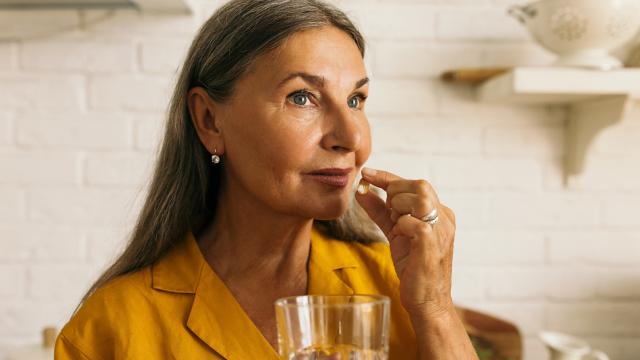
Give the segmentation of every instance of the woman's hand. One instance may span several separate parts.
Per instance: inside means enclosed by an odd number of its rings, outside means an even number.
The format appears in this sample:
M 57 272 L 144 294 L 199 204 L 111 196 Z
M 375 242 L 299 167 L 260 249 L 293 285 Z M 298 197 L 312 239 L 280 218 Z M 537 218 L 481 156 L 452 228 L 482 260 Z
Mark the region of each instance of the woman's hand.
M 441 315 L 448 315 L 455 311 L 451 296 L 451 282 L 453 247 L 455 231 L 455 214 L 440 202 L 432 186 L 426 180 L 408 180 L 386 171 L 376 170 L 369 172 L 367 168 L 362 168 L 363 181 L 358 188 L 356 199 L 370 217 L 380 228 L 389 240 L 391 253 L 396 272 L 400 280 L 400 297 L 403 306 L 414 319 L 432 319 Z M 372 192 L 366 191 L 361 194 L 362 186 L 367 187 L 369 183 L 386 191 L 387 195 L 386 202 Z M 436 208 L 439 221 L 432 226 L 421 219 L 431 213 Z
M 449 208 L 441 204 L 432 186 L 426 180 L 407 180 L 386 171 L 368 171 L 365 167 L 362 172 L 364 181 L 384 189 L 387 194 L 386 202 L 372 192 L 356 193 L 356 199 L 372 219 L 382 230 L 390 242 L 391 254 L 396 272 L 400 280 L 400 301 L 410 315 L 416 334 L 419 358 L 444 360 L 479 359 L 462 323 L 456 313 L 451 296 L 451 280 L 454 236 L 455 232 L 455 216 Z M 430 214 L 435 208 L 439 214 L 438 222 L 432 225 L 421 219 Z

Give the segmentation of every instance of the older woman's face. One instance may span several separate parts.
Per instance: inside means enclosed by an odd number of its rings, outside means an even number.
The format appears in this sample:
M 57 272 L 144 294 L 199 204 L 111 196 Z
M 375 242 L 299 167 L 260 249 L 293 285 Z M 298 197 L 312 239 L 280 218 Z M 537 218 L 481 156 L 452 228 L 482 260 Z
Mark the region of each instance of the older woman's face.
M 224 145 L 225 178 L 231 182 L 226 187 L 245 190 L 277 212 L 318 219 L 336 218 L 345 212 L 348 207 L 356 174 L 370 155 L 371 145 L 369 124 L 364 112 L 364 103 L 368 93 L 367 76 L 362 57 L 352 38 L 337 28 L 325 27 L 296 33 L 277 49 L 258 57 L 248 73 L 237 82 L 232 98 L 221 107 L 221 132 Z M 345 176 L 311 174 L 328 168 L 346 169 Z

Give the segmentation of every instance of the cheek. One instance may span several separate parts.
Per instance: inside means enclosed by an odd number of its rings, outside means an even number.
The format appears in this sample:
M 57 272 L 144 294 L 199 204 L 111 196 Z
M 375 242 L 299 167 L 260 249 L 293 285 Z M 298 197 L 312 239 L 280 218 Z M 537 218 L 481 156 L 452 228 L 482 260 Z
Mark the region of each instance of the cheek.
M 272 155 L 277 158 L 277 163 L 279 166 L 279 173 L 290 181 L 299 181 L 300 174 L 310 170 L 308 167 L 310 160 L 313 156 L 316 146 L 313 140 L 313 133 L 296 132 L 290 133 L 288 137 L 284 136 L 278 139 L 279 145 L 273 149 L 277 151 Z
M 307 129 L 288 127 L 287 128 L 265 129 L 261 136 L 260 145 L 254 148 L 254 156 L 262 165 L 266 167 L 265 171 L 270 172 L 271 181 L 276 183 L 277 186 L 284 187 L 296 186 L 300 179 L 301 173 L 308 170 L 309 159 L 312 155 L 316 146 L 315 143 L 314 132 Z

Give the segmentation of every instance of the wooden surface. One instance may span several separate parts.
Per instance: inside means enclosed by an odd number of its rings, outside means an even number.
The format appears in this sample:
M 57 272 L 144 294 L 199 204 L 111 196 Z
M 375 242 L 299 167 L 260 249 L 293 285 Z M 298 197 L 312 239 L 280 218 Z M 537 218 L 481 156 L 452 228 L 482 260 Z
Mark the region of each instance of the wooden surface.
M 501 68 L 469 68 L 450 70 L 442 73 L 441 78 L 443 81 L 455 83 L 478 84 L 495 76 L 507 72 L 510 68 L 499 67 Z
M 522 340 L 521 334 L 516 326 L 511 323 L 488 314 L 461 307 L 456 307 L 456 311 L 463 322 L 466 330 L 470 336 L 479 338 L 489 343 L 495 351 L 494 355 L 489 359 L 494 360 L 521 360 L 523 355 Z

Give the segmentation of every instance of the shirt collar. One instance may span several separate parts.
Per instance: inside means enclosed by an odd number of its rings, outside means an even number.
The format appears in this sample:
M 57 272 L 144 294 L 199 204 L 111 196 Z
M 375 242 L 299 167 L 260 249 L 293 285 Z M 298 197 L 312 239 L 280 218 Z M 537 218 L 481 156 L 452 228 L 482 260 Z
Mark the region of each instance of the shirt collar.
M 351 286 L 342 280 L 342 269 L 349 268 L 357 268 L 357 263 L 353 255 L 349 250 L 347 243 L 326 236 L 314 227 L 312 231 L 311 240 L 311 252 L 309 262 L 308 287 L 308 293 L 311 295 L 319 294 L 330 295 L 350 295 L 355 293 Z
M 152 266 L 152 288 L 159 290 L 176 293 L 195 293 L 203 268 L 206 263 L 202 254 L 192 233 L 188 232 L 182 241 L 178 243 L 164 256 Z
M 227 359 L 267 358 L 265 354 L 270 354 L 269 358 L 278 359 L 277 354 L 247 315 L 224 283 L 209 266 L 204 259 L 193 233 L 188 232 L 184 239 L 180 242 L 152 267 L 152 287 L 157 290 L 174 293 L 195 295 L 188 317 L 187 326 L 191 331 L 219 354 Z M 354 268 L 358 266 L 355 258 L 349 250 L 347 243 L 326 236 L 313 226 L 311 236 L 311 245 L 308 280 L 308 294 L 352 295 L 354 291 L 350 285 L 343 281 L 341 270 L 347 268 Z
M 188 232 L 183 239 L 152 267 L 152 288 L 159 290 L 177 293 L 195 293 L 204 267 L 208 266 L 200 250 L 196 240 L 192 232 Z M 345 268 L 358 268 L 358 263 L 351 252 L 346 249 L 347 245 L 344 241 L 338 240 L 323 234 L 314 226 L 311 233 L 310 271 L 315 265 L 325 270 L 337 270 Z M 310 283 L 314 280 L 310 278 Z

